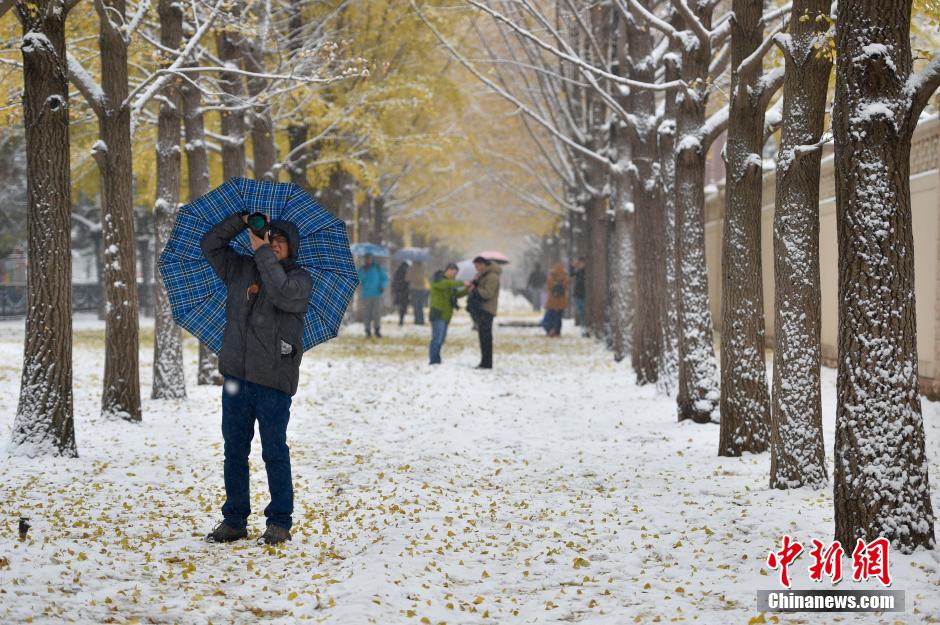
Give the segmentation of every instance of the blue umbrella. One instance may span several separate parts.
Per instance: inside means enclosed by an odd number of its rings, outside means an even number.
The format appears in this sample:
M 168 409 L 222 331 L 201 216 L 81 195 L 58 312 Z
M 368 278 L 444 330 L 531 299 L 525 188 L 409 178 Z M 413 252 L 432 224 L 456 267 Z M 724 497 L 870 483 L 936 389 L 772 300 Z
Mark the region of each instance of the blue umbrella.
M 303 348 L 307 350 L 336 336 L 347 306 L 358 284 L 357 272 L 350 252 L 345 223 L 323 209 L 305 192 L 295 184 L 252 180 L 234 177 L 195 201 L 185 205 L 179 210 L 173 230 L 159 260 L 159 267 L 176 322 L 217 353 L 221 348 L 225 319 L 226 288 L 201 253 L 201 239 L 210 228 L 230 215 L 242 212 L 263 212 L 273 219 L 291 221 L 300 231 L 300 244 L 296 260 L 312 277 L 313 287 L 304 321 Z M 247 229 L 232 240 L 230 245 L 237 253 L 248 256 L 253 254 Z
M 401 261 L 409 260 L 413 262 L 425 262 L 431 259 L 431 253 L 429 248 L 404 247 L 398 250 L 393 255 L 394 259 Z
M 371 243 L 357 243 L 350 246 L 351 251 L 353 255 L 360 256 L 371 255 L 375 257 L 386 257 L 390 256 L 389 250 L 382 245 Z

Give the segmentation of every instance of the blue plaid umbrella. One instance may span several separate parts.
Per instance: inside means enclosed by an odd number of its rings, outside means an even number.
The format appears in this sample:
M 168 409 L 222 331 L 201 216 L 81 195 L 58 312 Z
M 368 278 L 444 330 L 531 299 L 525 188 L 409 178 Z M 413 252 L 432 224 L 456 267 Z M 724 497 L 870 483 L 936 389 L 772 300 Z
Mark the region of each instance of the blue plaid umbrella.
M 226 289 L 201 252 L 201 239 L 210 228 L 230 215 L 242 212 L 264 212 L 270 219 L 291 221 L 298 229 L 300 234 L 300 248 L 296 255 L 298 264 L 311 274 L 313 286 L 308 311 L 304 321 L 303 348 L 307 350 L 336 336 L 348 304 L 358 284 L 357 271 L 350 251 L 345 224 L 324 209 L 305 192 L 294 184 L 252 180 L 235 177 L 180 209 L 170 237 L 159 258 L 159 267 L 176 322 L 217 353 L 221 349 L 225 320 Z M 253 254 L 247 229 L 232 240 L 231 247 L 240 254 L 249 256 Z

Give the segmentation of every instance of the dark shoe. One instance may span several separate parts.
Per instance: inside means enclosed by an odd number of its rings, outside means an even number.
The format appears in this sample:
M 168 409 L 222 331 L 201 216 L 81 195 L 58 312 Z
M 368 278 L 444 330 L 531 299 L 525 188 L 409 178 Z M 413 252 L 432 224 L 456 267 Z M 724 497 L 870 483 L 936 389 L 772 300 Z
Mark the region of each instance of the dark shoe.
M 492 369 L 492 365 L 486 366 L 488 365 L 486 365 L 481 364 L 477 366 L 476 369 Z
M 272 524 L 268 524 L 263 534 L 258 540 L 259 544 L 275 545 L 291 540 L 291 535 L 289 530 L 280 526 Z
M 375 336 L 378 338 L 382 338 L 382 336 L 381 332 L 377 329 L 375 332 Z
M 206 536 L 205 541 L 212 543 L 226 543 L 245 538 L 247 537 L 247 528 L 235 528 L 222 520 L 211 533 Z

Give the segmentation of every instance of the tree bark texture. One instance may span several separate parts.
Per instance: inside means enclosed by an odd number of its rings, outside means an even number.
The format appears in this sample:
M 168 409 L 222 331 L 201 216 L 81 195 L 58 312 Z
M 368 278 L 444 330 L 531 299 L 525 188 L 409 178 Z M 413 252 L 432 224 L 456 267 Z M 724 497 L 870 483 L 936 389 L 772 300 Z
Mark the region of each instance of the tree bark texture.
M 188 201 L 192 202 L 210 191 L 210 179 L 208 153 L 205 141 L 205 123 L 204 114 L 201 108 L 201 94 L 199 90 L 184 83 L 181 88 L 183 114 L 188 186 Z M 218 370 L 217 356 L 201 341 L 199 347 L 197 382 L 200 385 L 222 385 L 223 377 Z
M 894 547 L 905 553 L 919 547 L 934 548 L 934 527 L 918 383 L 915 312 L 914 259 L 909 176 L 911 137 L 916 121 L 912 116 L 907 82 L 912 70 L 910 39 L 911 1 L 845 0 L 839 3 L 836 25 L 836 86 L 833 110 L 839 262 L 839 349 L 834 484 L 836 538 L 846 546 L 859 539 L 888 538 Z
M 757 51 L 763 40 L 763 2 L 759 0 L 733 0 L 734 18 L 731 22 L 731 56 L 732 76 L 726 154 L 726 195 L 722 258 L 720 431 L 719 456 L 739 456 L 744 452 L 758 453 L 768 450 L 770 436 L 770 399 L 766 374 L 765 335 L 761 254 L 762 156 L 767 87 L 761 85 L 761 62 L 742 70 L 741 64 Z
M 706 80 L 712 55 L 710 46 L 697 40 L 691 41 L 683 48 L 680 69 L 682 79 L 691 87 L 677 95 L 677 133 L 675 151 L 675 192 L 677 237 L 678 335 L 679 390 L 677 397 L 678 418 L 708 423 L 718 405 L 719 396 L 717 369 L 713 340 L 713 325 L 709 307 L 704 229 L 704 183 L 706 148 L 702 134 L 709 87 Z M 697 8 L 698 16 L 706 28 L 710 27 L 712 5 L 708 8 Z
M 106 301 L 106 341 L 102 413 L 105 417 L 139 421 L 141 417 L 139 373 L 139 356 L 138 299 L 136 279 L 136 252 L 133 213 L 133 164 L 131 144 L 130 109 L 127 103 L 128 89 L 127 43 L 123 35 L 123 22 L 126 16 L 125 0 L 96 0 L 95 5 L 99 17 L 102 87 L 105 99 L 99 111 L 99 141 L 92 150 L 101 175 L 104 276 Z
M 224 136 L 222 144 L 222 153 L 223 175 L 226 180 L 234 176 L 243 177 L 247 175 L 247 168 L 245 144 L 246 134 L 245 112 L 243 103 L 245 92 L 243 77 L 237 73 L 221 70 L 219 80 L 223 94 L 222 99 L 226 106 L 221 112 L 221 131 Z M 237 1 L 230 9 L 230 20 L 217 36 L 217 46 L 218 56 L 224 65 L 241 69 L 243 36 L 240 30 L 239 20 L 244 12 L 244 2 Z
M 661 314 L 661 349 L 658 367 L 657 390 L 668 397 L 677 391 L 678 384 L 678 289 L 676 275 L 677 263 L 675 193 L 675 160 L 674 156 L 676 123 L 676 92 L 667 92 L 664 97 L 664 107 L 663 118 L 658 128 L 658 152 L 663 213 L 663 265 L 664 287 Z M 665 81 L 679 79 L 678 59 L 673 51 L 664 57 Z
M 634 305 L 635 342 L 634 347 L 634 369 L 638 385 L 657 383 L 662 344 L 662 310 L 665 304 L 666 285 L 664 249 L 665 227 L 659 172 L 655 95 L 651 90 L 633 89 L 627 99 L 627 108 L 634 116 L 635 122 L 632 131 L 631 161 L 634 178 L 632 199 L 635 207 L 634 243 L 636 270 Z M 630 73 L 634 80 L 655 83 L 655 65 L 649 61 L 653 50 L 652 30 L 638 27 L 642 23 L 637 15 L 633 20 L 626 20 Z
M 822 425 L 820 377 L 821 331 L 821 304 L 819 262 L 819 193 L 821 148 L 806 152 L 799 147 L 819 143 L 823 129 L 831 62 L 820 50 L 828 25 L 831 0 L 795 0 L 787 36 L 780 40 L 785 59 L 784 107 L 780 149 L 777 164 L 774 223 L 775 328 L 776 342 L 774 353 L 771 425 L 771 487 L 784 489 L 805 486 L 820 487 L 827 483 Z
M 154 210 L 155 247 L 157 254 L 161 252 L 172 231 L 179 204 L 181 163 L 180 142 L 182 101 L 177 78 L 167 82 L 162 94 L 158 118 L 158 134 L 156 148 L 157 197 Z M 169 300 L 159 271 L 154 271 L 155 318 L 152 399 L 185 398 L 186 392 L 181 333 L 180 327 L 174 321 Z M 161 28 L 161 44 L 168 50 L 179 50 L 182 40 L 182 7 L 174 0 L 160 0 L 158 6 Z
M 28 455 L 41 454 L 74 457 L 78 456 L 74 432 L 72 378 L 71 266 L 70 237 L 71 226 L 68 91 L 65 26 L 66 13 L 61 0 L 45 0 L 36 2 L 17 1 L 15 8 L 23 27 L 24 38 L 22 44 L 24 89 L 23 102 L 27 168 L 27 308 L 23 366 L 19 399 L 12 432 L 12 444 Z

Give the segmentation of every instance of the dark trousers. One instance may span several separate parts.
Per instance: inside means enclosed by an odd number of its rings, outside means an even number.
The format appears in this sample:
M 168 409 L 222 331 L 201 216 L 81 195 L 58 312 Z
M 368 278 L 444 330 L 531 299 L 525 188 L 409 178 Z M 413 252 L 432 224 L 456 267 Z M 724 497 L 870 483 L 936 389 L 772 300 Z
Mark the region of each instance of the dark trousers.
M 543 326 L 549 334 L 553 329 L 556 336 L 561 334 L 563 310 L 557 310 L 547 309 L 544 316 L 543 322 Z
M 415 325 L 424 325 L 424 307 L 426 306 L 429 292 L 423 289 L 411 289 L 410 293 L 410 297 L 413 308 Z
M 249 471 L 248 460 L 254 433 L 254 424 L 257 419 L 262 446 L 262 458 L 265 464 L 271 500 L 264 512 L 268 524 L 274 524 L 288 529 L 292 526 L 293 494 L 289 450 L 286 440 L 286 433 L 292 399 L 288 393 L 226 375 L 223 387 L 222 406 L 222 430 L 224 441 L 224 476 L 226 500 L 222 508 L 223 517 L 228 525 L 238 528 L 246 527 L 250 512 Z
M 494 315 L 485 311 L 480 311 L 478 318 L 478 332 L 480 344 L 481 358 L 480 366 L 484 368 L 492 368 L 493 358 L 493 338 L 492 331 Z

